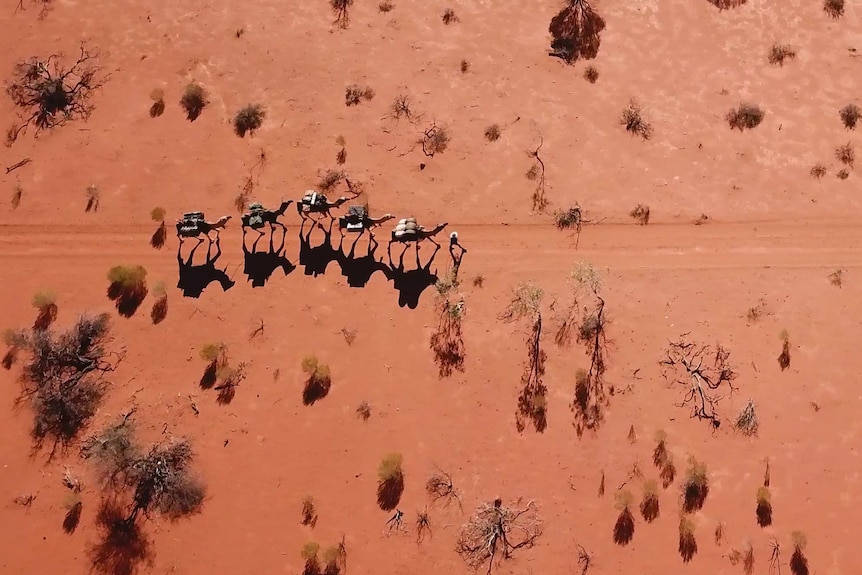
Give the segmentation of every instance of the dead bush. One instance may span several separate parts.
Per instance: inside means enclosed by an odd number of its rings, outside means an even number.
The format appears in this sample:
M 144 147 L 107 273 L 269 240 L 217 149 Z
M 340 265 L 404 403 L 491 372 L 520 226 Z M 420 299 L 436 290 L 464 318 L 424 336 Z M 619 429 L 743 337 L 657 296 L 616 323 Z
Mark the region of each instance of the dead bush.
M 767 527 L 771 525 L 773 521 L 773 513 L 769 488 L 765 486 L 762 486 L 758 489 L 756 501 L 757 501 L 756 510 L 757 522 L 760 527 Z
M 852 145 L 849 141 L 848 143 L 838 147 L 835 150 L 835 158 L 840 162 L 852 168 L 855 160 L 855 152 Z
M 845 127 L 850 130 L 855 129 L 855 128 L 861 116 L 862 118 L 862 112 L 858 106 L 854 104 L 848 104 L 839 110 L 839 115 L 842 122 Z
M 649 140 L 653 134 L 653 130 L 651 125 L 644 117 L 642 108 L 636 100 L 632 99 L 621 114 L 619 124 L 625 127 L 626 131 L 633 135 L 639 136 L 645 140 Z
M 731 395 L 736 389 L 734 382 L 737 375 L 730 361 L 730 351 L 718 344 L 714 352 L 709 346 L 690 342 L 682 338 L 675 342 L 670 343 L 665 353 L 665 358 L 661 361 L 663 376 L 671 385 L 677 385 L 686 390 L 679 407 L 691 407 L 693 417 L 709 421 L 713 428 L 719 428 L 721 421 L 718 410 L 719 402 L 727 395 Z
M 575 206 L 565 209 L 558 210 L 554 216 L 554 223 L 558 230 L 565 230 L 574 229 L 575 231 L 579 231 L 583 222 L 583 215 L 580 206 L 576 205 Z
M 208 95 L 205 89 L 199 84 L 193 82 L 187 85 L 180 100 L 180 104 L 186 113 L 187 119 L 191 122 L 195 121 L 201 114 L 204 109 L 208 104 Z
M 490 142 L 494 142 L 498 140 L 501 135 L 501 131 L 499 125 L 495 123 L 487 127 L 484 133 L 486 140 Z
M 646 225 L 649 223 L 650 215 L 650 210 L 649 206 L 642 204 L 638 204 L 629 214 L 632 218 L 636 220 L 640 225 Z
M 239 137 L 243 137 L 247 134 L 253 135 L 261 126 L 266 116 L 266 112 L 262 105 L 258 104 L 248 104 L 237 113 L 233 120 L 234 131 Z
M 164 91 L 160 88 L 154 88 L 150 94 L 150 98 L 153 102 L 149 110 L 149 114 L 151 118 L 159 117 L 164 113 L 166 106 L 164 98 Z
M 148 288 L 146 282 L 147 270 L 141 265 L 122 265 L 113 267 L 109 270 L 107 277 L 110 283 L 107 292 L 108 298 L 114 302 L 117 310 L 121 316 L 128 318 L 134 315 L 148 293 Z
M 343 29 L 346 29 L 349 25 L 349 9 L 352 7 L 354 0 L 330 0 L 330 6 L 336 17 L 334 24 Z
M 317 186 L 320 191 L 325 193 L 332 190 L 341 182 L 346 179 L 347 175 L 345 171 L 341 170 L 334 170 L 330 169 L 325 171 L 318 182 Z
M 307 377 L 302 393 L 303 404 L 307 406 L 311 405 L 327 396 L 331 387 L 331 376 L 329 367 L 321 362 L 314 356 L 308 356 L 302 360 L 302 369 Z
M 442 20 L 445 25 L 451 25 L 449 24 L 460 22 L 460 20 L 456 14 L 455 14 L 454 10 L 450 8 L 446 8 L 443 13 Z
M 375 94 L 374 90 L 368 86 L 363 87 L 353 84 L 346 87 L 345 92 L 345 103 L 348 107 L 357 105 L 364 101 L 368 101 L 372 100 Z
M 366 401 L 362 401 L 356 410 L 357 416 L 364 421 L 368 421 L 371 416 L 371 409 L 370 404 Z
M 390 511 L 396 508 L 400 500 L 404 490 L 403 456 L 399 453 L 392 453 L 383 458 L 378 468 L 378 475 L 377 498 L 378 506 L 385 511 Z
M 749 400 L 745 407 L 742 409 L 734 423 L 734 428 L 747 437 L 752 437 L 757 435 L 759 428 L 759 419 L 757 415 L 754 402 Z
M 346 140 L 343 136 L 339 135 L 336 139 L 336 143 L 339 147 L 336 157 L 336 165 L 342 165 L 346 163 L 347 156 L 346 145 Z
M 589 83 L 594 84 L 596 83 L 599 77 L 599 73 L 596 67 L 590 65 L 585 68 L 583 75 L 584 79 L 588 81 Z
M 844 15 L 845 5 L 845 0 L 824 0 L 823 7 L 824 11 L 831 17 L 836 19 Z
M 698 548 L 694 533 L 694 526 L 690 519 L 683 515 L 680 520 L 679 529 L 679 541 L 678 550 L 682 558 L 684 563 L 690 562 L 693 557 L 697 552 Z
M 783 66 L 786 60 L 791 60 L 796 58 L 797 54 L 796 50 L 789 45 L 774 43 L 771 47 L 768 54 L 768 60 L 770 64 L 775 65 Z
M 588 0 L 564 0 L 564 5 L 560 12 L 552 18 L 549 27 L 549 32 L 552 36 L 551 55 L 559 58 L 571 65 L 580 59 L 590 60 L 597 56 L 601 40 L 600 35 L 606 25 L 605 21 L 593 8 Z
M 522 507 L 520 501 L 511 507 L 503 505 L 502 499 L 498 498 L 491 503 L 482 504 L 461 528 L 457 537 L 456 550 L 469 567 L 477 569 L 487 563 L 489 574 L 496 560 L 510 559 L 517 549 L 533 547 L 542 533 L 542 520 L 537 513 L 535 504 L 532 500 Z
M 690 457 L 685 480 L 683 484 L 683 510 L 687 513 L 698 511 L 702 509 L 709 492 L 709 484 L 705 465 L 694 458 Z
M 432 157 L 439 153 L 443 153 L 448 147 L 450 141 L 450 137 L 446 126 L 439 126 L 432 124 L 429 128 L 425 130 L 421 141 L 423 152 L 427 157 Z
M 56 295 L 50 291 L 40 291 L 35 294 L 32 300 L 32 305 L 39 312 L 33 326 L 33 330 L 43 330 L 48 328 L 56 319 L 58 312 L 58 307 L 56 303 Z
M 409 96 L 402 94 L 398 95 L 390 106 L 390 111 L 388 116 L 397 120 L 405 118 L 411 121 L 418 121 L 420 117 L 413 111 L 412 102 Z
M 430 476 L 426 482 L 426 491 L 434 504 L 442 500 L 447 507 L 453 500 L 457 501 L 460 508 L 460 498 L 453 481 L 452 476 L 438 468 L 437 471 Z
M 623 546 L 628 544 L 633 538 L 635 528 L 633 515 L 631 512 L 630 507 L 632 500 L 632 494 L 628 491 L 622 491 L 617 494 L 617 506 L 620 510 L 618 517 L 613 530 L 613 539 L 616 544 Z
M 726 119 L 731 129 L 737 129 L 741 131 L 754 129 L 761 124 L 765 116 L 765 112 L 757 105 L 746 103 L 741 103 L 738 107 L 730 110 L 726 115 Z
M 305 562 L 304 564 L 303 575 L 322 575 L 322 572 L 320 562 L 318 555 L 319 551 L 319 544 L 312 541 L 304 545 L 301 551 L 301 556 Z
M 20 109 L 19 120 L 14 129 L 10 129 L 7 140 L 11 143 L 30 126 L 34 124 L 37 134 L 43 130 L 61 126 L 72 120 L 86 120 L 94 109 L 91 101 L 94 94 L 102 86 L 105 79 L 102 75 L 98 56 L 82 44 L 77 57 L 70 67 L 66 68 L 60 63 L 61 55 L 53 54 L 45 58 L 33 58 L 16 64 L 6 90 L 14 105 Z
M 830 284 L 839 288 L 843 286 L 843 279 L 844 269 L 839 268 L 830 273 L 828 277 Z

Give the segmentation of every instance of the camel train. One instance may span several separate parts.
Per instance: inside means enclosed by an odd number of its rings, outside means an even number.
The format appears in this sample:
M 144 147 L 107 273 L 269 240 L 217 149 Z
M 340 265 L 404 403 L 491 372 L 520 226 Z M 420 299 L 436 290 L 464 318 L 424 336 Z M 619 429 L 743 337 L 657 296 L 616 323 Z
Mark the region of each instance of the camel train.
M 303 224 L 308 220 L 319 220 L 324 217 L 329 217 L 333 222 L 337 219 L 341 232 L 364 234 L 366 230 L 373 238 L 373 229 L 390 220 L 394 220 L 395 216 L 387 213 L 377 218 L 370 217 L 365 205 L 351 205 L 346 214 L 337 218 L 330 212 L 359 196 L 357 192 L 351 197 L 342 196 L 332 202 L 322 193 L 309 189 L 296 204 L 298 213 L 303 220 Z M 405 249 L 414 242 L 418 251 L 421 241 L 427 240 L 439 247 L 434 237 L 449 225 L 445 222 L 429 229 L 418 224 L 415 217 L 401 218 L 390 233 L 389 250 L 394 243 L 405 244 Z M 272 233 L 277 225 L 286 231 L 286 226 L 278 220 L 286 213 L 293 200 L 282 201 L 278 209 L 268 209 L 258 202 L 250 204 L 246 213 L 242 215 L 241 221 L 244 233 L 248 229 L 256 231 L 262 237 L 264 233 L 263 228 L 269 226 Z M 211 223 L 205 219 L 203 212 L 186 212 L 176 225 L 181 244 L 185 238 L 197 238 L 200 242 L 204 241 L 203 236 L 212 241 L 211 232 L 215 232 L 216 237 L 232 218 L 229 214 Z M 451 246 L 457 245 L 458 234 L 454 231 L 450 236 Z

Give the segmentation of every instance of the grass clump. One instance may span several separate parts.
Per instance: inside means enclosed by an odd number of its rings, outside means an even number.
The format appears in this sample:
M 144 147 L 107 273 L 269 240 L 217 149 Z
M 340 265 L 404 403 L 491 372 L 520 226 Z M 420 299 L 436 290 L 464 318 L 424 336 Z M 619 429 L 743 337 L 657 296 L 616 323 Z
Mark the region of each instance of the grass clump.
M 151 310 L 151 319 L 153 324 L 156 325 L 162 322 L 166 317 L 168 309 L 168 301 L 167 292 L 165 288 L 164 282 L 158 282 L 153 289 L 153 294 L 156 299 Z
M 462 59 L 460 63 L 460 64 L 459 68 L 462 73 L 466 73 L 469 71 L 470 67 L 470 63 L 466 59 Z
M 588 81 L 589 83 L 594 84 L 596 83 L 599 77 L 599 73 L 596 67 L 590 65 L 585 68 L 583 75 L 584 79 Z
M 368 402 L 363 400 L 356 409 L 357 416 L 363 421 L 368 421 L 371 416 L 371 408 Z
M 378 475 L 377 498 L 378 506 L 385 511 L 390 511 L 396 508 L 401 498 L 404 488 L 403 457 L 400 453 L 391 453 L 383 458 L 378 467 Z
M 849 141 L 848 143 L 838 147 L 835 150 L 835 158 L 842 163 L 852 168 L 855 160 L 855 152 L 852 145 Z
M 796 59 L 797 53 L 795 49 L 788 45 L 776 43 L 772 45 L 768 54 L 768 60 L 770 64 L 775 65 L 783 66 L 786 60 Z
M 635 528 L 633 515 L 630 509 L 632 501 L 632 494 L 626 490 L 617 494 L 617 506 L 620 510 L 613 532 L 613 539 L 616 544 L 621 545 L 627 545 L 633 538 Z
M 364 101 L 369 101 L 373 99 L 375 94 L 374 90 L 368 86 L 363 87 L 353 84 L 346 87 L 345 92 L 345 103 L 348 107 L 357 105 Z
M 791 534 L 794 550 L 790 560 L 790 568 L 792 575 L 809 575 L 809 570 L 808 561 L 804 554 L 805 547 L 807 546 L 807 538 L 801 531 L 795 531 Z
M 146 280 L 147 270 L 141 265 L 122 265 L 113 267 L 109 270 L 107 277 L 110 283 L 107 292 L 109 299 L 115 302 L 116 307 L 121 316 L 129 318 L 133 316 L 148 293 Z
M 302 500 L 301 520 L 301 524 L 307 526 L 315 526 L 318 518 L 313 497 L 307 496 Z
M 149 110 L 149 114 L 151 118 L 160 117 L 164 112 L 166 107 L 164 97 L 164 91 L 160 88 L 154 88 L 150 94 L 150 98 L 153 102 Z
M 389 0 L 383 0 L 379 2 L 378 7 L 379 12 L 383 13 L 387 13 L 394 9 L 394 4 Z
M 660 507 L 657 484 L 654 480 L 649 480 L 644 483 L 643 492 L 643 496 L 640 505 L 641 515 L 648 524 L 652 522 L 660 515 Z
M 845 0 L 824 0 L 823 9 L 826 13 L 828 15 L 834 19 L 836 19 L 844 15 L 845 7 Z
M 649 206 L 642 204 L 639 204 L 628 214 L 641 225 L 646 225 L 649 223 L 650 215 L 650 210 Z
M 731 129 L 737 129 L 741 131 L 754 129 L 761 124 L 765 116 L 765 112 L 758 106 L 750 103 L 741 103 L 738 107 L 729 110 L 725 117 Z
M 810 175 L 818 180 L 825 176 L 827 172 L 827 168 L 821 164 L 815 164 L 810 170 Z
M 679 541 L 678 550 L 682 558 L 684 563 L 690 562 L 693 557 L 697 552 L 698 548 L 694 532 L 694 525 L 690 519 L 683 515 L 680 520 L 679 529 Z
M 314 356 L 308 356 L 302 360 L 302 370 L 307 376 L 306 382 L 303 391 L 303 404 L 307 406 L 311 405 L 327 396 L 331 387 L 331 376 L 329 367 L 321 362 Z
M 432 124 L 424 133 L 421 142 L 424 154 L 429 157 L 433 157 L 435 154 L 442 153 L 447 149 L 451 139 L 448 130 L 446 126 L 439 126 Z
M 187 119 L 191 122 L 195 121 L 201 114 L 204 109 L 208 104 L 208 95 L 206 91 L 200 84 L 194 83 L 190 83 L 186 87 L 180 100 L 180 104 L 186 113 Z
M 446 25 L 451 25 L 449 24 L 460 22 L 459 17 L 455 14 L 454 10 L 450 8 L 446 8 L 442 15 L 442 22 Z
M 767 527 L 773 524 L 773 511 L 771 501 L 771 496 L 769 488 L 765 486 L 761 486 L 757 492 L 756 503 L 756 510 L 757 522 L 760 527 Z
M 490 142 L 494 142 L 498 140 L 501 136 L 501 132 L 500 128 L 498 124 L 494 123 L 487 127 L 484 133 L 485 139 Z
M 260 128 L 266 116 L 266 112 L 262 105 L 258 104 L 249 104 L 242 108 L 235 116 L 233 122 L 234 131 L 239 137 L 243 137 L 247 134 L 253 135 L 255 131 Z
M 848 104 L 839 110 L 839 115 L 843 124 L 846 128 L 851 130 L 855 128 L 859 120 L 862 116 L 862 112 L 858 106 L 854 104 Z
M 709 492 L 709 487 L 706 466 L 693 457 L 689 457 L 689 465 L 683 485 L 683 510 L 687 513 L 698 511 L 702 509 Z
M 581 208 L 578 206 L 574 206 L 569 208 L 557 211 L 554 216 L 554 223 L 557 228 L 561 230 L 574 229 L 578 230 L 581 226 L 583 222 L 583 216 Z
M 632 99 L 621 114 L 619 122 L 630 134 L 639 136 L 645 140 L 649 140 L 653 134 L 653 130 L 651 124 L 645 119 L 642 108 L 636 100 Z

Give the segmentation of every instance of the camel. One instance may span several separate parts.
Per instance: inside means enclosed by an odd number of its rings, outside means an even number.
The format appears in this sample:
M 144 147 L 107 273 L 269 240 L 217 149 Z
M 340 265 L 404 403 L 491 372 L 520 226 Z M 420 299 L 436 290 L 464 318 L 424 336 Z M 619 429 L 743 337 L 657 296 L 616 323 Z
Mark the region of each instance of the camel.
M 391 237 L 388 248 L 391 255 L 391 247 L 393 243 L 400 243 L 405 244 L 405 252 L 410 242 L 415 242 L 418 255 L 419 245 L 422 241 L 427 239 L 439 248 L 441 246 L 433 238 L 449 224 L 446 222 L 439 224 L 434 228 L 429 230 L 422 226 L 417 225 L 415 218 L 411 217 L 399 221 L 399 223 L 393 231 Z
M 325 195 L 312 190 L 307 190 L 301 200 L 297 204 L 297 210 L 299 214 L 303 219 L 307 219 L 310 214 L 314 213 L 324 215 L 334 219 L 334 217 L 330 214 L 330 210 L 338 208 L 345 203 L 353 199 L 343 196 L 332 202 L 327 199 Z
M 365 206 L 351 206 L 348 211 L 348 214 L 339 218 L 339 225 L 340 229 L 350 232 L 359 232 L 360 237 L 366 230 L 373 236 L 372 229 L 396 217 L 391 214 L 385 214 L 378 218 L 373 218 L 369 216 Z
M 255 230 L 262 235 L 264 233 L 259 229 L 269 223 L 272 232 L 274 229 L 274 225 L 278 225 L 285 229 L 285 225 L 278 221 L 279 217 L 283 216 L 287 209 L 293 202 L 293 200 L 286 201 L 282 201 L 279 208 L 274 210 L 265 209 L 262 204 L 257 202 L 253 203 L 249 206 L 249 211 L 242 216 L 242 228 L 248 227 Z
M 233 216 L 228 215 L 221 217 L 215 222 L 210 222 L 206 221 L 202 212 L 183 213 L 183 218 L 177 221 L 176 227 L 178 236 L 182 242 L 183 238 L 196 238 L 203 234 L 211 241 L 210 232 L 215 231 L 217 235 L 221 229 L 224 229 L 227 223 Z

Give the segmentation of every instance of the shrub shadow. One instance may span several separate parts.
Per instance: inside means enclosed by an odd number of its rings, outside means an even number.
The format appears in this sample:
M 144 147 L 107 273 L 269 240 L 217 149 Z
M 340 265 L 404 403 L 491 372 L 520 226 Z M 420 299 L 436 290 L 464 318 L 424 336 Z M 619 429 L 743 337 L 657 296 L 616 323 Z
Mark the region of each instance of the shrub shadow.
M 404 490 L 404 479 L 402 474 L 398 474 L 388 479 L 379 482 L 377 489 L 377 502 L 381 510 L 386 511 L 390 511 L 395 509 L 399 503 Z
M 132 575 L 137 572 L 140 566 L 152 564 L 153 555 L 152 544 L 138 524 L 126 518 L 122 506 L 113 500 L 104 500 L 100 506 L 97 516 L 97 526 L 99 530 L 99 540 L 88 550 L 94 573 L 98 575 Z

